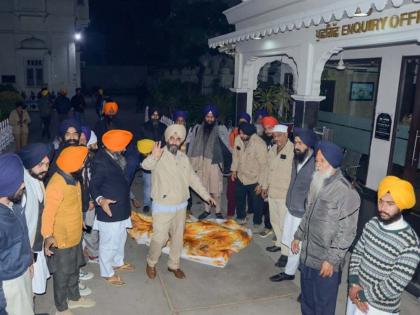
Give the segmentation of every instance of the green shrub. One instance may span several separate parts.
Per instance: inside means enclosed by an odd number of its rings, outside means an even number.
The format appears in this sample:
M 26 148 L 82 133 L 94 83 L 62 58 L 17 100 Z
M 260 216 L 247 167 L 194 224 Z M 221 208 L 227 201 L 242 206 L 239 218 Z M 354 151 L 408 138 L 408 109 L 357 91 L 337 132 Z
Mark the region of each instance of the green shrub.
M 6 85 L 0 85 L 0 121 L 1 121 L 8 118 L 10 113 L 15 107 L 16 102 L 21 101 L 23 100 L 21 96 L 12 86 Z

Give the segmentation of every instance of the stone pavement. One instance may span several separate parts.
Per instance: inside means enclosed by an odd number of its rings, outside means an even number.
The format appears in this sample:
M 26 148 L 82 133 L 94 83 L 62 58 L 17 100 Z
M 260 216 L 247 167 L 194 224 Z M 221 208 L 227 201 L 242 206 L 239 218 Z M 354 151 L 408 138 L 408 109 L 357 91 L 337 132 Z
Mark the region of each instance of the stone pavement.
M 278 314 L 291 315 L 300 314 L 300 307 L 296 300 L 299 293 L 299 276 L 293 281 L 288 281 L 280 283 L 272 283 L 267 279 L 272 275 L 281 271 L 273 265 L 279 255 L 265 252 L 265 247 L 272 244 L 271 236 L 265 239 L 255 236 L 249 246 L 238 254 L 234 254 L 226 267 L 222 269 L 182 260 L 181 265 L 187 276 L 184 280 L 177 280 L 166 268 L 167 255 L 162 255 L 158 267 L 158 277 L 153 280 L 148 279 L 145 273 L 147 249 L 146 245 L 138 245 L 129 238 L 126 245 L 126 253 L 127 261 L 133 263 L 137 268 L 135 272 L 121 274 L 126 282 L 126 286 L 118 287 L 107 284 L 99 275 L 99 266 L 95 264 L 89 264 L 85 268 L 95 274 L 95 278 L 86 282 L 93 292 L 91 296 L 97 303 L 96 307 L 89 309 L 77 309 L 73 311 L 76 315 L 133 315 L 137 314 L 146 315 L 184 315 L 226 314 L 231 315 Z M 36 313 L 47 312 L 55 314 L 52 292 L 52 283 L 51 278 L 48 283 L 48 291 L 45 295 L 36 297 Z M 404 293 L 401 314 L 418 314 L 419 302 L 412 295 Z M 141 119 L 140 115 L 134 114 L 134 110 L 128 109 L 120 114 L 129 129 L 135 129 L 139 126 Z M 346 291 L 346 275 L 343 275 L 337 306 L 337 315 L 345 315 Z M 137 174 L 133 187 L 133 191 L 140 200 L 142 196 L 141 174 Z M 34 123 L 32 130 L 31 141 L 39 141 L 39 130 L 36 126 L 36 114 L 33 114 Z M 193 213 L 199 215 L 201 206 L 194 201 Z M 91 108 L 87 116 L 89 121 L 94 121 L 94 114 Z

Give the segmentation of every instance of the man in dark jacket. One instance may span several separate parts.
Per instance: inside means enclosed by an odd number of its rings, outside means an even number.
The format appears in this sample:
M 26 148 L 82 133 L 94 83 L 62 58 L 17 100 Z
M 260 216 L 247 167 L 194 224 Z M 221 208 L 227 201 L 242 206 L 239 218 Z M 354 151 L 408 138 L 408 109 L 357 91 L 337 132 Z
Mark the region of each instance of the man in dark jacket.
M 130 187 L 128 178 L 126 172 L 127 163 L 123 153 L 127 146 L 131 141 L 133 136 L 130 132 L 123 130 L 111 130 L 103 135 L 102 140 L 105 148 L 98 151 L 94 159 L 92 167 L 92 175 L 90 183 L 91 196 L 95 200 L 96 204 L 97 218 L 94 224 L 94 229 L 99 231 L 99 255 L 100 271 L 101 275 L 108 283 L 119 286 L 124 284 L 120 276 L 116 275 L 114 271 L 130 271 L 134 270 L 134 266 L 124 261 L 124 251 L 127 234 L 126 228 L 131 228 L 130 210 L 131 212 L 130 199 Z
M 59 117 L 59 121 L 61 122 L 67 118 L 69 113 L 71 109 L 71 105 L 70 100 L 67 96 L 67 92 L 64 88 L 59 91 L 59 94 L 54 103 L 54 107 L 57 112 Z
M 166 129 L 166 125 L 160 122 L 161 114 L 160 110 L 157 108 L 151 108 L 149 112 L 149 120 L 142 125 L 140 132 L 140 139 L 149 139 L 159 143 L 159 141 L 164 145 L 165 144 L 164 133 Z M 152 203 L 151 198 L 151 172 L 149 171 L 143 170 L 143 212 L 148 213 L 150 209 Z
M 71 102 L 71 106 L 73 109 L 74 113 L 74 117 L 81 125 L 82 123 L 83 117 L 86 106 L 85 100 L 80 88 L 75 89 L 76 94 L 72 97 Z
M 305 202 L 309 189 L 315 167 L 314 148 L 317 142 L 317 138 L 315 134 L 312 130 L 306 129 L 294 128 L 294 160 L 292 164 L 292 171 L 290 183 L 286 198 L 286 202 L 287 212 L 284 219 L 283 234 L 281 242 L 289 249 L 290 252 L 282 253 L 276 265 L 279 268 L 285 267 L 285 271 L 275 275 L 270 278 L 271 281 L 276 282 L 287 280 L 293 280 L 299 265 L 299 254 L 294 254 L 290 251 L 290 247 L 297 229 L 305 212 Z
M 316 169 L 310 187 L 305 206 L 306 210 L 298 229 L 295 234 L 291 247 L 292 252 L 296 254 L 300 251 L 301 291 L 301 310 L 303 315 L 321 314 L 330 315 L 335 314 L 337 294 L 341 278 L 341 273 L 344 262 L 345 255 L 352 244 L 356 234 L 360 197 L 356 191 L 342 173 L 340 167 L 343 156 L 342 149 L 331 142 L 320 141 L 316 155 Z
M 0 297 L 0 314 L 8 313 L 9 315 L 34 314 L 33 307 L 32 290 L 30 266 L 32 265 L 33 257 L 29 239 L 24 210 L 20 205 L 21 199 L 25 190 L 23 174 L 24 172 L 22 163 L 18 156 L 14 154 L 4 154 L 0 156 L 0 267 L 0 282 L 2 285 L 4 296 Z M 4 300 L 7 305 L 4 305 Z

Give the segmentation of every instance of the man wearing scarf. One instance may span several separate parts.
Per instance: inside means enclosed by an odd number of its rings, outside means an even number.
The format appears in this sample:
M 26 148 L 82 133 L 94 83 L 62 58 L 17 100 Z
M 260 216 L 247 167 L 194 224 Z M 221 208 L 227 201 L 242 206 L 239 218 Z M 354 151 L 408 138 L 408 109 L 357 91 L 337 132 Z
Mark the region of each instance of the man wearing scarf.
M 99 150 L 93 161 L 90 185 L 91 196 L 96 201 L 96 210 L 97 216 L 92 229 L 99 230 L 99 254 L 100 274 L 108 283 L 119 286 L 125 284 L 116 271 L 134 271 L 134 266 L 124 261 L 124 253 L 127 236 L 126 228 L 131 228 L 131 224 L 130 185 L 127 173 L 127 162 L 123 154 L 133 137 L 132 132 L 117 129 L 108 131 L 103 135 L 102 140 L 104 148 Z
M 306 203 L 306 211 L 296 232 L 291 247 L 291 251 L 296 254 L 300 251 L 301 291 L 301 310 L 303 315 L 320 314 L 331 315 L 335 314 L 337 297 L 345 255 L 352 244 L 356 235 L 358 216 L 360 205 L 360 197 L 349 181 L 345 178 L 340 169 L 343 156 L 342 149 L 333 143 L 326 141 L 321 141 L 316 152 L 315 170 Z
M 347 315 L 384 315 L 399 314 L 401 295 L 413 276 L 420 261 L 420 245 L 418 237 L 413 228 L 403 219 L 402 212 L 415 206 L 416 200 L 414 189 L 411 183 L 394 176 L 387 176 L 380 183 L 378 189 L 378 216 L 374 217 L 366 224 L 360 237 L 353 251 L 350 261 L 348 281 L 350 285 L 347 306 Z
M 196 191 L 205 201 L 213 205 L 216 202 L 210 196 L 193 169 L 187 156 L 179 150 L 181 143 L 185 140 L 186 130 L 183 125 L 173 124 L 166 129 L 165 134 L 166 147 L 162 148 L 160 142 L 155 143 L 152 153 L 142 162 L 142 168 L 152 171 L 152 194 L 153 202 L 152 206 L 153 228 L 153 233 L 147 260 L 146 274 L 151 279 L 156 278 L 156 268 L 162 249 L 166 244 L 170 234 L 170 250 L 168 264 L 168 270 L 174 274 L 176 278 L 181 279 L 185 278 L 184 272 L 179 268 L 180 262 L 180 258 L 183 247 L 183 239 L 187 205 L 190 194 L 189 187 Z
M 0 314 L 19 315 L 34 315 L 31 279 L 31 266 L 33 261 L 33 257 L 25 217 L 25 211 L 20 204 L 25 188 L 22 162 L 16 154 L 2 154 L 0 157 L 0 260 Z
M 261 224 L 261 216 L 263 200 L 260 195 L 262 185 L 264 181 L 265 168 L 267 167 L 267 151 L 265 143 L 256 133 L 255 126 L 249 123 L 242 123 L 239 127 L 239 135 L 235 140 L 234 148 L 233 152 L 231 170 L 232 171 L 231 180 L 236 182 L 236 201 L 237 219 L 239 224 L 246 224 L 246 199 L 250 200 L 254 215 L 253 219 L 254 229 L 259 229 Z
M 15 141 L 17 151 L 27 144 L 28 135 L 29 131 L 29 125 L 31 121 L 30 117 L 27 111 L 23 102 L 20 101 L 16 103 L 16 109 L 12 110 L 9 116 L 9 121 Z
M 41 230 L 42 214 L 44 209 L 45 195 L 45 189 L 43 181 L 47 174 L 52 153 L 52 147 L 43 143 L 34 143 L 26 146 L 19 151 L 18 154 L 25 168 L 24 173 L 24 180 L 26 191 L 22 200 L 22 206 L 25 210 L 26 223 L 27 223 L 31 247 L 34 254 L 34 271 L 32 281 L 32 289 L 34 294 L 45 294 L 47 281 L 50 276 L 43 249 L 43 238 L 41 234 Z
M 160 123 L 161 114 L 160 110 L 156 107 L 154 107 L 149 110 L 149 120 L 143 124 L 141 129 L 140 136 L 141 139 L 149 139 L 158 142 L 160 141 L 164 143 L 164 133 L 167 126 L 161 122 Z M 148 170 L 143 170 L 143 212 L 148 213 L 152 204 L 151 195 L 151 174 Z
M 81 266 L 85 264 L 82 247 L 82 228 L 83 224 L 82 211 L 81 188 L 78 179 L 85 162 L 88 152 L 87 148 L 82 146 L 69 146 L 61 151 L 57 159 L 57 170 L 51 178 L 46 188 L 45 207 L 42 216 L 41 232 L 44 239 L 44 252 L 48 256 L 47 263 L 50 271 L 53 275 L 54 295 L 55 306 L 57 310 L 56 314 L 72 315 L 71 309 L 82 307 L 86 308 L 95 306 L 95 301 L 80 296 L 79 285 L 79 271 Z
M 188 155 L 194 170 L 207 190 L 216 201 L 215 212 L 216 218 L 223 219 L 221 211 L 221 194 L 223 190 L 223 178 L 222 169 L 224 158 L 222 145 L 229 149 L 228 130 L 224 125 L 218 124 L 217 119 L 219 112 L 217 108 L 213 105 L 206 105 L 203 110 L 204 119 L 202 123 L 194 127 L 191 138 L 188 150 Z M 211 206 L 206 203 L 204 212 L 199 217 L 200 220 L 207 218 L 211 213 Z

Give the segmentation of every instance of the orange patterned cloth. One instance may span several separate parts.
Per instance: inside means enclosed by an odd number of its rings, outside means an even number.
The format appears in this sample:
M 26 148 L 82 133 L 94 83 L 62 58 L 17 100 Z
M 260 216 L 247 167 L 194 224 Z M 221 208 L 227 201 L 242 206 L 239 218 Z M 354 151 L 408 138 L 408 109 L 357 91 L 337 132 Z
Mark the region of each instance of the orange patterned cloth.
M 184 238 L 184 249 L 182 254 L 182 258 L 218 267 L 224 267 L 234 253 L 237 253 L 248 245 L 252 238 L 251 232 L 231 219 L 220 223 L 213 221 L 198 221 L 194 222 L 187 220 L 185 227 Z M 138 242 L 136 243 L 149 245 L 153 231 L 152 226 L 152 217 L 141 214 L 133 211 L 131 216 L 133 227 L 129 232 L 130 236 Z M 164 248 L 163 253 L 168 252 L 168 248 Z

